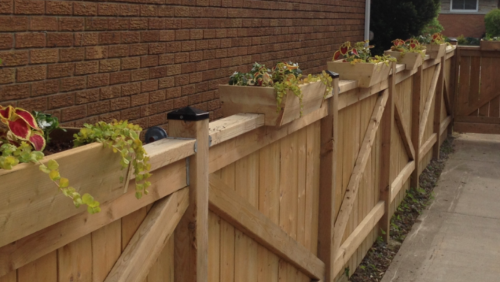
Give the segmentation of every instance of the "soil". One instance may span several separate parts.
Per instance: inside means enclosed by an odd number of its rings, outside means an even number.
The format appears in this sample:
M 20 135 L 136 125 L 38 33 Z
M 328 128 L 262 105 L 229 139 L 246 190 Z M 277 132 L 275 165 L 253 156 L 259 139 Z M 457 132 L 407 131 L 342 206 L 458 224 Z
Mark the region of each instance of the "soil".
M 46 156 L 54 154 L 60 152 L 68 150 L 73 148 L 73 141 L 69 141 L 65 140 L 65 141 L 54 140 L 50 140 L 46 147 L 44 151 L 44 155 Z
M 420 188 L 416 189 L 410 189 L 404 199 L 391 219 L 391 229 L 390 240 L 388 244 L 383 241 L 381 237 L 376 241 L 352 276 L 349 281 L 354 282 L 380 282 L 407 235 L 411 230 L 413 225 L 423 210 L 426 209 L 434 198 L 433 191 L 442 172 L 449 154 L 453 152 L 453 137 L 449 137 L 443 144 L 441 148 L 439 160 L 431 162 L 420 176 Z

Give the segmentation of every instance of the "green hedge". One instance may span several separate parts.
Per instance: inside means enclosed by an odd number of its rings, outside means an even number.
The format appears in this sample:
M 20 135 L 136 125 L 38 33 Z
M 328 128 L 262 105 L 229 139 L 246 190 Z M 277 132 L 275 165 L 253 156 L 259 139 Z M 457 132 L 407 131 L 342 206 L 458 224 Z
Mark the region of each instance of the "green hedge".
M 490 11 L 485 17 L 486 33 L 488 37 L 493 37 L 500 36 L 500 9 L 497 9 Z

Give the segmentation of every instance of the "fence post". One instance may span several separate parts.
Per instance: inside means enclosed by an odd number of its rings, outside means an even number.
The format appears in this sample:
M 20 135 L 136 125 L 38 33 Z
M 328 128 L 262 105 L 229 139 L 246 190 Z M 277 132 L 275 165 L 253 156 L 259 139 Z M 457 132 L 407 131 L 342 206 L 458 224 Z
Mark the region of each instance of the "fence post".
M 332 97 L 328 104 L 328 115 L 321 120 L 321 142 L 320 175 L 319 228 L 318 233 L 319 246 L 318 247 L 318 256 L 325 264 L 325 277 L 324 281 L 332 282 L 334 278 L 334 264 L 336 252 L 333 249 L 333 242 L 335 215 L 334 199 L 336 183 L 336 162 L 338 137 L 338 106 L 339 84 L 339 74 L 333 75 L 333 86 Z
M 169 134 L 174 137 L 187 138 L 192 138 L 196 139 L 195 150 L 196 154 L 187 160 L 187 178 L 189 182 L 189 206 L 175 231 L 175 258 L 174 269 L 175 281 L 194 282 L 208 282 L 208 212 L 209 206 L 208 202 L 209 180 L 208 176 L 209 156 L 209 116 L 208 112 L 204 112 L 190 107 L 186 107 L 168 114 L 169 124 Z
M 411 139 L 414 146 L 415 154 L 415 169 L 412 174 L 411 179 L 410 186 L 415 189 L 419 187 L 419 181 L 420 159 L 420 141 L 419 136 L 421 108 L 421 99 L 423 88 L 423 65 L 418 68 L 418 69 L 413 78 L 412 101 L 412 106 L 411 113 L 412 117 L 411 126 Z
M 395 92 L 396 70 L 396 63 L 391 63 L 392 74 L 389 78 L 389 93 L 387 102 L 383 113 L 380 127 L 381 141 L 381 164 L 380 191 L 380 200 L 384 201 L 384 214 L 380 221 L 380 227 L 384 234 L 381 234 L 385 241 L 388 242 L 390 235 L 390 218 L 389 209 L 391 202 L 391 184 L 390 173 L 392 133 L 394 118 L 394 100 Z
M 440 130 L 441 124 L 441 113 L 442 103 L 444 91 L 444 84 L 445 66 L 446 56 L 441 57 L 441 67 L 438 79 L 436 90 L 435 101 L 434 122 L 433 126 L 434 126 L 433 130 L 437 135 L 437 140 L 433 147 L 433 153 L 432 157 L 435 161 L 439 159 L 441 139 L 441 134 Z

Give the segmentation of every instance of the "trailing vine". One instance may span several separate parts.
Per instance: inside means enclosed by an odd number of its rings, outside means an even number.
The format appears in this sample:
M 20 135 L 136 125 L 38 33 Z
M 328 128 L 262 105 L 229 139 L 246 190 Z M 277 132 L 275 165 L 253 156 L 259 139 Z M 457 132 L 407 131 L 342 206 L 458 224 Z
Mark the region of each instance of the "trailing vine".
M 128 179 L 129 167 L 131 165 L 135 176 L 136 190 L 135 195 L 137 199 L 141 198 L 143 194 L 148 194 L 147 188 L 152 184 L 147 180 L 151 175 L 149 172 L 151 166 L 149 162 L 150 158 L 148 157 L 146 152 L 139 137 L 142 130 L 140 126 L 129 123 L 126 121 L 115 121 L 111 123 L 100 122 L 94 125 L 88 124 L 84 124 L 84 128 L 81 129 L 79 133 L 74 135 L 74 146 L 76 147 L 94 142 L 98 142 L 102 143 L 104 147 L 112 149 L 113 152 L 121 154 L 121 163 L 122 170 L 126 170 L 126 175 L 119 178 L 121 182 Z
M 281 62 L 276 64 L 276 66 L 271 69 L 266 68 L 265 66 L 258 63 L 254 64 L 250 72 L 246 73 L 235 72 L 230 78 L 229 85 L 246 86 L 251 86 L 274 87 L 276 94 L 277 112 L 281 112 L 283 100 L 289 92 L 296 96 L 298 98 L 301 109 L 300 114 L 302 117 L 303 101 L 303 95 L 299 85 L 320 81 L 326 86 L 324 97 L 326 98 L 333 88 L 331 84 L 333 79 L 324 71 L 318 75 L 313 75 L 309 74 L 306 78 L 302 78 L 302 71 L 297 63 L 285 63 Z

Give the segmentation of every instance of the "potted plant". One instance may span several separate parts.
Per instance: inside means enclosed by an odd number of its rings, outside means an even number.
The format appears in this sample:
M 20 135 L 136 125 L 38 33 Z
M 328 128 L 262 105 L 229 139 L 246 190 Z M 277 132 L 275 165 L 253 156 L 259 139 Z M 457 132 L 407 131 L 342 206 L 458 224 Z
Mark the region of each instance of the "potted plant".
M 426 52 L 430 57 L 432 59 L 438 59 L 444 56 L 446 52 L 446 48 L 448 44 L 447 44 L 445 39 L 444 36 L 439 33 L 434 33 L 436 34 L 428 35 L 421 35 L 418 39 L 418 40 L 421 44 L 425 45 Z
M 405 41 L 400 39 L 395 39 L 397 40 L 392 41 L 393 45 L 390 50 L 385 51 L 384 53 L 397 59 L 398 63 L 405 64 L 405 70 L 413 70 L 421 66 L 425 57 L 426 51 L 425 46 L 421 45 L 416 39 L 409 39 Z
M 58 129 L 58 122 L 56 118 L 38 113 L 34 116 L 23 109 L 0 105 L 0 187 L 0 192 L 3 196 L 0 202 L 0 225 L 2 225 L 2 234 L 0 244 L 18 239 L 83 211 L 77 207 L 86 206 L 89 213 L 96 213 L 100 211 L 99 201 L 104 202 L 119 197 L 127 186 L 130 173 L 135 174 L 136 197 L 140 198 L 150 184 L 147 180 L 150 176 L 149 158 L 146 153 L 139 138 L 140 127 L 124 121 L 110 123 L 100 122 L 94 125 L 86 124 L 73 138 L 74 149 L 45 156 L 44 149 L 48 146 L 46 141 L 50 133 L 53 142 L 58 142 L 57 137 L 64 134 L 54 134 Z
M 480 43 L 480 47 L 482 51 L 500 51 L 500 36 L 496 37 L 487 37 L 483 39 L 481 39 Z
M 380 56 L 372 56 L 370 50 L 374 46 L 368 46 L 368 41 L 357 42 L 353 47 L 349 42 L 344 43 L 334 55 L 333 60 L 328 62 L 328 70 L 339 73 L 341 79 L 350 80 L 354 80 L 358 82 L 358 86 L 364 88 L 368 88 L 388 78 L 391 69 L 390 62 L 396 62 L 396 59 L 386 55 Z
M 228 84 L 219 86 L 219 94 L 222 104 L 222 109 L 224 116 L 227 116 L 239 113 L 259 113 L 265 115 L 265 125 L 272 126 L 281 126 L 312 112 L 320 108 L 324 99 L 332 90 L 332 78 L 323 71 L 321 75 L 310 75 L 303 77 L 300 69 L 297 63 L 278 63 L 274 68 L 270 69 L 256 62 L 250 72 L 246 73 L 235 72 L 230 78 Z

